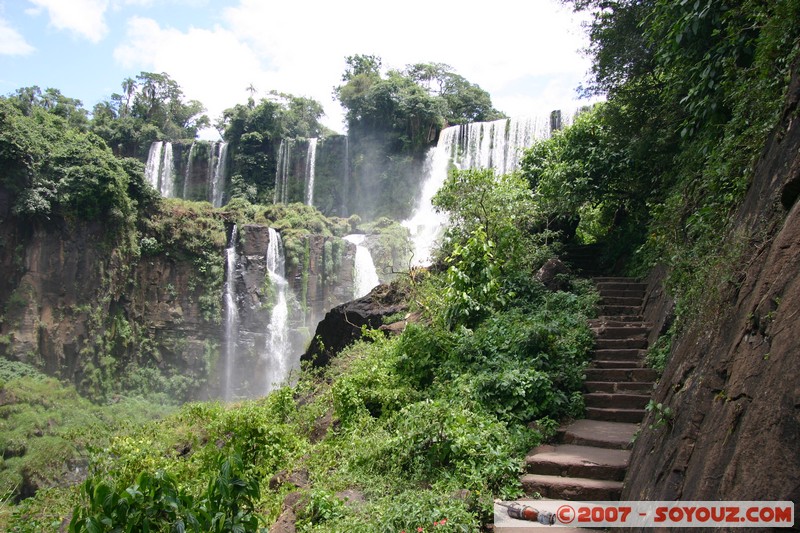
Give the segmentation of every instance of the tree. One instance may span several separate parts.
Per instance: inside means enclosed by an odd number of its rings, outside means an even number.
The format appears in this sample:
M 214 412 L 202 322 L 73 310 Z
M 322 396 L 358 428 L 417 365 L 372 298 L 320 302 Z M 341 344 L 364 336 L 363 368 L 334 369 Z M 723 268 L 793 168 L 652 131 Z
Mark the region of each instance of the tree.
M 73 128 L 86 129 L 88 125 L 88 112 L 84 109 L 80 100 L 67 97 L 57 89 L 49 88 L 43 92 L 38 86 L 19 88 L 10 96 L 10 101 L 27 116 L 31 116 L 36 108 L 43 109 L 52 114 L 64 118 Z
M 131 174 L 137 172 L 135 166 L 113 156 L 103 141 L 97 135 L 69 125 L 68 119 L 50 111 L 43 106 L 33 106 L 26 115 L 16 105 L 14 98 L 0 98 L 0 169 L 0 184 L 11 193 L 13 213 L 22 219 L 43 221 L 55 216 L 73 216 L 87 220 L 103 220 L 111 227 L 119 227 L 131 221 L 135 206 L 130 195 Z M 141 182 L 141 164 L 137 171 Z
M 448 284 L 444 294 L 448 304 L 447 318 L 451 326 L 461 323 L 468 325 L 474 324 L 487 313 L 504 307 L 512 295 L 516 277 L 530 278 L 531 268 L 537 268 L 549 254 L 532 229 L 536 226 L 537 212 L 532 193 L 524 179 L 516 173 L 497 176 L 493 169 L 472 169 L 463 171 L 453 170 L 432 202 L 437 209 L 448 213 L 450 222 L 442 252 L 446 257 Z
M 176 141 L 182 139 L 195 139 L 198 131 L 210 125 L 210 121 L 201 102 L 194 100 L 185 101 L 183 92 L 178 83 L 165 73 L 142 72 L 134 78 L 126 78 L 121 84 L 123 94 L 113 93 L 110 99 L 95 106 L 95 113 L 92 123 L 92 130 L 101 137 L 120 155 L 140 156 L 147 153 L 151 142 L 158 140 Z
M 232 156 L 231 176 L 236 185 L 236 190 L 247 191 L 248 197 L 253 188 L 258 189 L 259 199 L 267 204 L 273 200 L 269 193 L 273 189 L 276 170 L 276 156 L 281 139 L 318 137 L 326 131 L 319 121 L 324 113 L 322 105 L 314 100 L 309 98 L 271 91 L 258 104 L 248 101 L 247 105 L 240 104 L 225 110 L 214 126 L 230 144 Z
M 405 73 L 432 95 L 440 97 L 445 101 L 447 108 L 445 119 L 447 124 L 462 124 L 471 122 L 496 120 L 505 116 L 493 107 L 489 93 L 454 72 L 450 66 L 442 63 L 419 63 L 406 67 Z

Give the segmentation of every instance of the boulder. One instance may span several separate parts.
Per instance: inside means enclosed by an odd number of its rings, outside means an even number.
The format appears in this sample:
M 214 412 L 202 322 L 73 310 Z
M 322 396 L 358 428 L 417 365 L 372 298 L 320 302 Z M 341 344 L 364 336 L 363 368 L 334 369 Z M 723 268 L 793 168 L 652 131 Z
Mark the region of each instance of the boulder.
M 327 365 L 332 357 L 361 337 L 361 329 L 363 325 L 373 329 L 379 329 L 383 324 L 385 317 L 407 312 L 406 294 L 396 281 L 389 285 L 380 285 L 363 297 L 335 307 L 329 311 L 318 325 L 309 349 L 302 356 L 301 361 L 310 361 L 314 367 L 322 367 Z
M 567 290 L 569 286 L 568 274 L 570 274 L 570 270 L 568 266 L 560 260 L 556 258 L 551 258 L 535 273 L 535 278 L 543 284 L 548 289 L 552 291 Z

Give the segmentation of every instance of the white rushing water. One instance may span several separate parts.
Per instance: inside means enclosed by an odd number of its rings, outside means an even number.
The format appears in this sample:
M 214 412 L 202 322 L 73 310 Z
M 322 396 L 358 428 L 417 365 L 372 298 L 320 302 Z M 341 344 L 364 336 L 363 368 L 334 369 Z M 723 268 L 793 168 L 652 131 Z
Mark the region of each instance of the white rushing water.
M 172 142 L 167 142 L 157 141 L 152 143 L 148 155 L 148 159 L 145 170 L 145 178 L 155 189 L 159 191 L 162 197 L 174 197 L 175 191 Z
M 217 208 L 222 206 L 227 170 L 227 158 L 228 142 L 219 142 L 216 146 L 212 145 L 211 149 L 212 159 L 208 172 L 210 187 L 208 187 L 210 194 L 209 200 L 212 204 L 212 206 Z M 217 154 L 214 158 L 215 150 L 217 148 Z
M 274 197 L 274 203 L 287 203 L 288 197 L 288 183 L 290 163 L 292 141 L 287 139 L 282 139 L 279 146 L 276 173 Z
M 235 276 L 237 259 L 236 248 L 237 228 L 234 224 L 228 246 L 225 251 L 226 261 L 226 279 L 224 293 L 224 316 L 225 320 L 224 341 L 224 370 L 223 399 L 229 401 L 233 395 L 233 385 L 232 381 L 233 373 L 236 363 L 236 349 L 238 337 L 239 321 L 238 308 L 236 302 Z
M 307 157 L 306 162 L 306 178 L 305 182 L 306 198 L 306 205 L 313 206 L 313 200 L 315 176 L 316 158 L 317 138 L 309 138 L 308 141 Z
M 164 154 L 159 177 L 161 196 L 167 198 L 172 198 L 175 196 L 174 191 L 174 176 L 173 153 L 173 147 L 171 142 L 165 142 L 163 150 Z
M 286 381 L 292 368 L 290 360 L 287 293 L 288 283 L 285 277 L 285 259 L 282 241 L 279 232 L 269 227 L 269 241 L 266 254 L 267 274 L 273 288 L 274 304 L 270 313 L 270 321 L 267 327 L 266 347 L 264 356 L 266 360 L 267 372 L 266 380 L 267 392 Z
M 366 295 L 376 286 L 380 283 L 379 279 L 370 251 L 363 244 L 366 238 L 364 234 L 352 234 L 344 237 L 344 240 L 352 243 L 356 246 L 355 261 L 354 284 L 354 298 L 356 299 Z
M 188 159 L 184 175 L 183 189 L 181 198 L 188 199 L 189 195 L 189 183 L 191 179 L 194 167 L 195 161 L 195 157 L 197 144 L 196 142 L 192 142 L 188 155 Z
M 159 184 L 159 171 L 161 166 L 163 142 L 158 141 L 152 143 L 150 147 L 145 170 L 145 180 L 155 189 L 160 191 Z
M 414 245 L 413 265 L 425 265 L 430 263 L 432 250 L 443 234 L 447 221 L 446 214 L 436 212 L 431 202 L 433 197 L 443 185 L 450 169 L 493 168 L 499 175 L 517 170 L 524 149 L 531 146 L 536 140 L 547 138 L 550 133 L 550 118 L 539 117 L 502 119 L 490 122 L 479 122 L 449 127 L 441 131 L 438 144 L 427 153 L 425 164 L 425 178 L 419 200 L 411 217 L 403 223 L 410 231 Z

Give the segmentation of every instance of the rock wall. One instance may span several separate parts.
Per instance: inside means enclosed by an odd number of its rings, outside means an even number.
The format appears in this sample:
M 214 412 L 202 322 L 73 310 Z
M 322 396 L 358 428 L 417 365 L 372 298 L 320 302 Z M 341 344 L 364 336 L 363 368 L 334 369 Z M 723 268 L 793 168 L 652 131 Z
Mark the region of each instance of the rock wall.
M 772 133 L 756 167 L 754 181 L 735 220 L 728 243 L 744 247 L 743 259 L 734 281 L 722 287 L 722 303 L 717 316 L 701 319 L 674 342 L 671 357 L 653 398 L 674 410 L 674 418 L 658 429 L 644 429 L 635 444 L 622 500 L 787 500 L 800 502 L 800 364 L 800 275 L 800 152 L 800 125 L 798 103 L 800 99 L 800 78 L 795 68 L 785 109 L 779 127 Z M 643 427 L 657 422 L 658 412 L 649 412 Z
M 4 254 L 0 274 L 5 281 L 0 302 L 4 310 L 0 333 L 0 356 L 31 363 L 49 373 L 90 388 L 96 386 L 87 374 L 101 367 L 106 379 L 132 364 L 159 368 L 167 372 L 205 382 L 211 373 L 209 354 L 219 340 L 219 325 L 204 314 L 201 304 L 206 288 L 192 282 L 195 266 L 191 261 L 177 259 L 166 254 L 141 258 L 137 261 L 122 257 L 101 224 L 68 224 L 62 221 L 28 227 L 13 222 L 5 213 L 2 240 L 14 253 Z
M 364 297 L 339 305 L 330 310 L 318 324 L 311 344 L 302 357 L 302 361 L 307 361 L 316 367 L 323 367 L 329 364 L 330 360 L 347 346 L 361 338 L 361 327 L 366 326 L 371 329 L 381 329 L 384 325 L 384 320 L 388 317 L 406 312 L 408 308 L 408 295 L 398 283 L 379 285 Z M 407 321 L 402 320 L 397 328 L 388 328 L 388 331 L 401 331 Z

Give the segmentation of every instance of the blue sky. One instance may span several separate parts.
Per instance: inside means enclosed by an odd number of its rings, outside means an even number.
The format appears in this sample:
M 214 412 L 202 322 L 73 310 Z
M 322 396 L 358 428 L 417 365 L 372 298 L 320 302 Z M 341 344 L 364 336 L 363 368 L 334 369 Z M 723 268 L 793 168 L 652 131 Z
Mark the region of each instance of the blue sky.
M 326 109 L 325 125 L 342 132 L 342 111 L 331 95 L 344 69 L 344 56 L 360 53 L 380 55 L 386 67 L 400 68 L 412 62 L 442 62 L 491 93 L 495 107 L 511 115 L 529 115 L 577 107 L 575 88 L 584 78 L 590 62 L 578 51 L 587 44 L 578 19 L 555 0 L 496 0 L 485 2 L 410 0 L 392 4 L 363 0 L 311 1 L 229 0 L 0 0 L 0 94 L 7 94 L 22 86 L 58 87 L 67 96 L 81 99 L 87 109 L 119 90 L 121 81 L 142 71 L 167 72 L 180 84 L 187 96 L 204 102 L 213 120 L 225 108 L 246 101 L 250 83 L 261 93 L 273 90 L 316 98 Z

